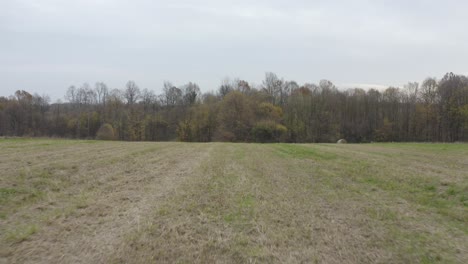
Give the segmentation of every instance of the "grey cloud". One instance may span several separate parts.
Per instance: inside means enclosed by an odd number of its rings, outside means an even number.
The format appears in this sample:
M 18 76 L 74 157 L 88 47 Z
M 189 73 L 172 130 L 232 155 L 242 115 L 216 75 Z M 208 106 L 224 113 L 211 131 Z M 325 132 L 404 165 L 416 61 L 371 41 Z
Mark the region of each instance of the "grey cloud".
M 48 92 L 53 98 L 61 98 L 69 85 L 87 82 L 103 81 L 114 87 L 122 87 L 128 79 L 133 79 L 142 87 L 159 91 L 164 80 L 180 83 L 196 81 L 204 91 L 213 90 L 225 76 L 238 77 L 260 84 L 265 71 L 275 71 L 278 75 L 301 82 L 315 82 L 324 77 L 340 84 L 360 84 L 399 85 L 409 81 L 420 81 L 427 76 L 440 76 L 447 71 L 466 73 L 468 33 L 464 29 L 468 19 L 463 12 L 468 6 L 467 1 L 367 1 L 363 0 L 353 1 L 223 1 L 205 0 L 201 1 L 97 0 L 68 1 L 52 0 L 33 1 L 11 0 L 0 2 L 0 62 L 0 78 L 3 82 L 0 95 L 9 95 L 19 88 L 40 93 Z

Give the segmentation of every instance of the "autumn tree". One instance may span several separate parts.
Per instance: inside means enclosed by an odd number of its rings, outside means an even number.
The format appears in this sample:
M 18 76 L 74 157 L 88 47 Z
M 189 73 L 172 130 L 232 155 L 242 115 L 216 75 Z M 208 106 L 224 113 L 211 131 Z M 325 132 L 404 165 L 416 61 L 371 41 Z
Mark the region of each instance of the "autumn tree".
M 247 96 L 237 91 L 233 91 L 226 95 L 221 103 L 218 118 L 219 125 L 217 139 L 224 141 L 245 141 L 249 140 L 251 130 L 253 121 L 253 115 L 252 108 Z
M 435 78 L 426 78 L 422 83 L 421 88 L 419 92 L 419 96 L 421 104 L 420 106 L 421 116 L 422 121 L 424 124 L 423 133 L 424 137 L 420 140 L 427 141 L 436 141 L 438 137 L 438 131 L 439 129 L 437 123 L 437 107 L 438 95 L 437 91 L 438 83 Z
M 465 137 L 462 135 L 464 118 L 463 111 L 464 107 L 468 102 L 467 90 L 468 86 L 468 78 L 464 76 L 447 73 L 440 82 L 438 86 L 438 92 L 440 99 L 439 108 L 439 112 L 441 123 L 441 141 L 457 141 Z
M 322 80 L 317 84 L 307 83 L 300 85 L 293 81 L 286 81 L 271 73 L 266 73 L 262 86 L 255 86 L 242 79 L 225 79 L 217 91 L 203 93 L 194 81 L 178 87 L 166 81 L 160 95 L 149 89 L 140 90 L 134 81 L 129 81 L 124 87 L 110 90 L 103 82 L 96 83 L 93 88 L 86 83 L 80 86 L 70 86 L 66 92 L 65 103 L 59 100 L 51 104 L 48 96 L 35 94 L 20 90 L 8 97 L 0 97 L 0 136 L 51 136 L 81 138 L 96 138 L 104 124 L 112 126 L 115 139 L 140 141 L 145 140 L 159 141 L 164 140 L 175 140 L 208 142 L 214 140 L 244 142 L 254 141 L 261 142 L 334 142 L 341 137 L 351 142 L 390 141 L 468 141 L 468 80 L 466 76 L 448 73 L 439 81 L 430 77 L 420 84 L 411 81 L 402 87 L 389 87 L 382 91 L 375 89 L 338 89 L 330 80 Z

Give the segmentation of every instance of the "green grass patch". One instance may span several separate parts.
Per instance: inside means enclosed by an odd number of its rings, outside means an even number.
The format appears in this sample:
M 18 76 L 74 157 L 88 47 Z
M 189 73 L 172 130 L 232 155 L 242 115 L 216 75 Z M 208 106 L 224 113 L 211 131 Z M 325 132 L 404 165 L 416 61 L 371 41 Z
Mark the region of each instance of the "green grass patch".
M 275 144 L 274 147 L 277 154 L 283 157 L 294 158 L 304 159 L 327 160 L 331 160 L 336 159 L 337 155 L 332 153 L 323 151 L 316 148 L 311 145 L 307 145 L 285 144 Z
M 468 151 L 468 143 L 372 143 L 371 145 L 386 147 L 399 149 L 404 150 L 426 151 L 437 152 L 443 152 L 464 151 Z
M 224 216 L 224 220 L 228 223 L 233 224 L 243 224 L 247 223 L 253 219 L 255 215 L 255 199 L 254 197 L 250 195 L 246 195 L 246 196 L 240 198 L 237 205 L 232 207 L 235 207 L 233 208 L 231 207 L 229 211 L 231 211 Z
M 28 226 L 23 226 L 19 228 L 13 230 L 7 231 L 7 233 L 5 237 L 6 241 L 7 241 L 14 244 L 15 243 L 20 243 L 26 240 L 38 231 L 38 227 L 35 225 L 26 225 Z
M 4 204 L 5 203 L 10 199 L 16 195 L 17 195 L 18 192 L 17 189 L 11 188 L 0 188 L 0 204 Z

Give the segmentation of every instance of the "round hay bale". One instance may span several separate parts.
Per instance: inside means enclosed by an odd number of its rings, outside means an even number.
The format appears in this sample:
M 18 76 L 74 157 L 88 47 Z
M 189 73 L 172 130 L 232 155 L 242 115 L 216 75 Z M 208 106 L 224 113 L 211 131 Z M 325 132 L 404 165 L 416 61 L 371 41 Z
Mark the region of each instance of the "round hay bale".
M 344 139 L 341 139 L 336 142 L 339 144 L 345 144 L 348 142 Z

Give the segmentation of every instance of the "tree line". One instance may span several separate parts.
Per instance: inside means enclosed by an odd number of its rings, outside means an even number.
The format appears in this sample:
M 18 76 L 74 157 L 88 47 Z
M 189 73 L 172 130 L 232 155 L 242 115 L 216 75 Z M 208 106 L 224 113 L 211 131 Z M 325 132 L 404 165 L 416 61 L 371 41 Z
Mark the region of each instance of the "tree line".
M 177 87 L 165 81 L 162 93 L 158 95 L 151 90 L 139 88 L 134 81 L 129 81 L 123 89 L 109 89 L 105 83 L 99 82 L 92 86 L 85 84 L 79 87 L 72 86 L 66 91 L 65 102 L 50 103 L 49 97 L 18 90 L 15 94 L 8 97 L 0 97 L 0 136 L 64 137 L 69 138 L 92 139 L 96 138 L 135 141 L 167 141 L 174 140 L 198 142 L 223 141 L 240 142 L 335 142 L 342 137 L 350 142 L 427 141 L 455 142 L 468 140 L 468 76 L 447 73 L 442 79 L 428 78 L 421 83 L 411 82 L 401 87 L 389 87 L 382 91 L 375 89 L 364 90 L 359 88 L 340 90 L 330 81 L 324 79 L 317 84 L 300 84 L 282 79 L 273 73 L 267 73 L 261 85 L 253 87 L 246 80 L 223 80 L 217 91 L 201 93 L 199 86 L 193 82 Z

